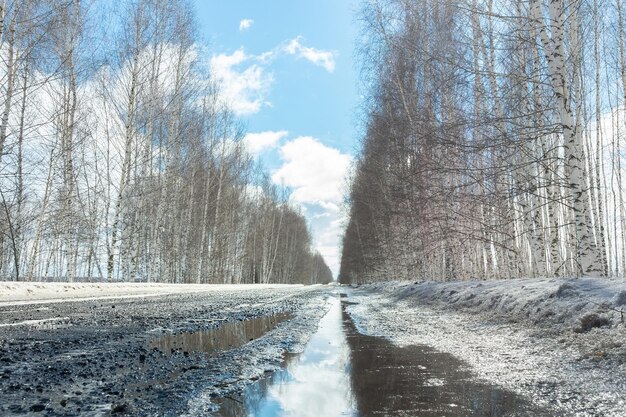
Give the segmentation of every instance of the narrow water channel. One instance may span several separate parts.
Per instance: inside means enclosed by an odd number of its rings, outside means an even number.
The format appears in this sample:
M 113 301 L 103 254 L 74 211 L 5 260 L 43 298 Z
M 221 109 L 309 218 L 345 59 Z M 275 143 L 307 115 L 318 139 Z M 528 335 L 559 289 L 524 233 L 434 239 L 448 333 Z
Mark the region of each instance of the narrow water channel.
M 329 300 L 330 308 L 301 355 L 286 355 L 283 368 L 249 385 L 241 395 L 220 399 L 218 416 L 227 417 L 253 416 L 258 417 L 291 416 L 315 417 L 348 416 L 453 416 L 545 416 L 553 413 L 538 408 L 511 392 L 492 386 L 478 383 L 463 362 L 448 354 L 442 353 L 425 346 L 398 347 L 383 338 L 366 336 L 358 332 L 350 316 L 345 310 L 346 301 L 336 296 Z
M 241 397 L 226 398 L 221 401 L 218 416 L 238 417 L 243 416 L 268 417 L 273 416 L 347 416 L 356 415 L 352 393 L 350 375 L 350 351 L 342 326 L 342 309 L 339 297 L 332 297 L 329 302 L 331 308 L 321 320 L 317 331 L 311 338 L 302 354 L 286 356 L 283 368 L 247 387 Z

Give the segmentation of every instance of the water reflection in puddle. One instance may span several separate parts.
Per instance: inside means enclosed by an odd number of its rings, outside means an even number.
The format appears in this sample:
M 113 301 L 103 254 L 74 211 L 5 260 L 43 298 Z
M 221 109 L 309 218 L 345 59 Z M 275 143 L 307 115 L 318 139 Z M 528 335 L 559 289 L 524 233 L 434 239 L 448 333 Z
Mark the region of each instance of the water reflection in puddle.
M 159 337 L 150 342 L 150 348 L 157 348 L 165 353 L 173 353 L 177 351 L 192 353 L 197 352 L 211 355 L 229 349 L 236 348 L 262 336 L 266 333 L 275 328 L 278 324 L 292 318 L 292 314 L 283 312 L 273 315 L 256 318 L 248 320 L 223 323 L 220 327 L 213 329 L 188 333 L 172 334 Z
M 246 388 L 241 398 L 228 398 L 221 401 L 218 416 L 254 416 L 258 417 L 281 416 L 309 416 L 313 417 L 330 416 L 346 416 L 357 415 L 354 411 L 354 400 L 350 384 L 350 351 L 341 325 L 342 315 L 340 300 L 333 297 L 330 302 L 330 309 L 320 322 L 318 330 L 311 338 L 303 353 L 299 355 L 288 355 L 285 359 L 285 368 L 259 380 Z
M 466 364 L 451 355 L 437 351 L 427 346 L 416 346 L 398 347 L 381 338 L 361 335 L 357 330 L 349 314 L 343 311 L 343 322 L 348 344 L 351 351 L 352 368 L 351 379 L 353 394 L 357 400 L 356 406 L 359 411 L 358 416 L 413 416 L 428 417 L 451 416 L 455 417 L 470 416 L 539 416 L 554 415 L 554 413 L 539 409 L 515 394 L 497 387 L 476 382 L 475 377 L 469 372 Z
M 285 358 L 284 368 L 248 386 L 241 395 L 219 400 L 220 409 L 216 415 L 224 417 L 252 416 L 257 417 L 286 416 L 452 416 L 541 416 L 555 414 L 535 407 L 513 393 L 491 386 L 477 383 L 464 364 L 454 357 L 423 346 L 398 347 L 381 338 L 362 335 L 357 331 L 351 318 L 343 309 L 339 297 L 330 300 L 330 310 L 321 321 L 318 329 L 301 355 L 290 355 Z

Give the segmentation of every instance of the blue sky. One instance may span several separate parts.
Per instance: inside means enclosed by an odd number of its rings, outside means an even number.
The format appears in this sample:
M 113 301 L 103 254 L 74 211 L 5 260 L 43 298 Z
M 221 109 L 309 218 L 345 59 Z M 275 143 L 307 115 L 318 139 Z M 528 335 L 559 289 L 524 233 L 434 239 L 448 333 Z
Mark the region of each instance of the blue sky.
M 356 27 L 354 16 L 355 0 L 195 0 L 200 34 L 209 44 L 214 75 L 222 82 L 223 94 L 246 125 L 249 135 L 245 140 L 250 150 L 258 156 L 272 175 L 273 182 L 290 187 L 292 204 L 300 205 L 312 228 L 314 243 L 336 275 L 338 268 L 342 216 L 341 203 L 347 174 L 356 145 L 357 70 L 353 62 Z

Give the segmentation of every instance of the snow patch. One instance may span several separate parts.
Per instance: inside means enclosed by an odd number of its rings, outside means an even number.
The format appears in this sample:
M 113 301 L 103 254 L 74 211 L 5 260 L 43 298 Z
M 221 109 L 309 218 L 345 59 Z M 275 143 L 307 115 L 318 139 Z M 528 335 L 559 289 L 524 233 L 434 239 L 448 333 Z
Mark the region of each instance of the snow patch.
M 505 387 L 547 406 L 555 406 L 569 415 L 584 416 L 622 416 L 626 405 L 626 327 L 623 321 L 622 293 L 626 293 L 626 281 L 614 279 L 525 279 L 519 280 L 447 282 L 397 282 L 370 284 L 351 291 L 351 299 L 357 303 L 348 307 L 362 332 L 384 337 L 401 346 L 421 344 L 452 354 L 467 362 L 479 376 L 487 382 Z M 606 320 L 601 326 L 591 326 L 586 332 L 576 333 L 590 314 Z
M 238 285 L 188 284 L 127 283 L 73 283 L 51 282 L 24 282 L 0 281 L 0 307 L 15 305 L 26 305 L 30 304 L 87 301 L 126 298 L 151 297 L 165 295 L 197 293 L 202 292 L 213 292 L 232 291 L 236 292 L 277 288 L 297 287 L 302 285 L 270 284 L 242 284 Z

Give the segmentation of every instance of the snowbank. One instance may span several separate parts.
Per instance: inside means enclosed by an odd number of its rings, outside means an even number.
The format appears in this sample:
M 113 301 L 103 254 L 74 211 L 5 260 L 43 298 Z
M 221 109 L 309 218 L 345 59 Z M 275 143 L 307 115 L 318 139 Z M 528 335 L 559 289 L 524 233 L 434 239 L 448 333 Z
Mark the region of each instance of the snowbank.
M 351 291 L 353 300 L 360 303 L 349 308 L 364 333 L 383 336 L 400 345 L 423 344 L 451 353 L 467 362 L 481 378 L 528 396 L 546 405 L 555 407 L 569 415 L 590 416 L 625 416 L 626 403 L 626 330 L 621 311 L 626 312 L 626 281 L 613 279 L 527 279 L 523 280 L 454 282 L 397 282 L 366 285 Z
M 534 325 L 548 325 L 558 331 L 580 329 L 581 319 L 587 315 L 594 314 L 607 319 L 610 326 L 614 327 L 623 322 L 626 311 L 626 281 L 615 279 L 523 279 L 515 280 L 448 282 L 428 282 L 377 284 L 368 287 L 373 291 L 383 291 L 397 300 L 407 299 L 415 303 L 474 314 L 480 314 L 488 318 L 501 319 L 511 322 L 523 322 Z
M 38 282 L 22 282 L 0 281 L 0 305 L 27 304 L 75 301 L 82 301 L 100 299 L 146 297 L 170 294 L 180 294 L 213 291 L 246 291 L 273 288 L 295 287 L 297 285 L 261 284 L 226 285 L 190 284 L 126 283 L 68 283 L 56 282 L 52 283 Z

